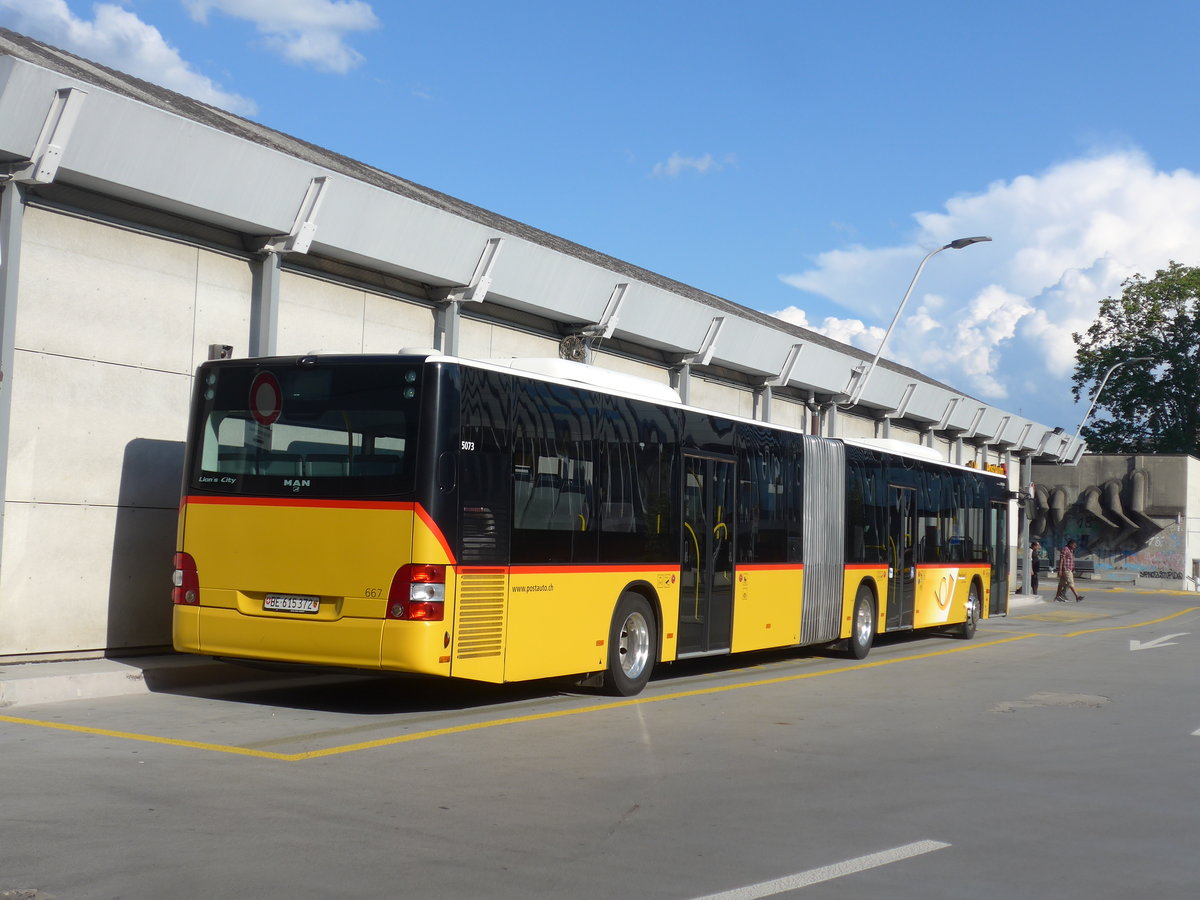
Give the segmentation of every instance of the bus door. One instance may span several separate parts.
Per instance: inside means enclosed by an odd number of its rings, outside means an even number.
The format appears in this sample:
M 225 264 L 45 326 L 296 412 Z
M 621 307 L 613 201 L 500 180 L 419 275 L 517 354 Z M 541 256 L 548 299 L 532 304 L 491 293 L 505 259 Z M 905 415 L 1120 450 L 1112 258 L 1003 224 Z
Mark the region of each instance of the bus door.
M 735 464 L 730 460 L 684 455 L 683 534 L 678 651 L 680 656 L 730 650 L 731 644 L 734 562 Z
M 916 532 L 916 493 L 914 488 L 888 485 L 889 519 L 887 548 L 888 558 L 888 596 L 886 626 L 888 630 L 913 628 L 914 617 L 916 572 L 914 552 L 914 539 Z
M 991 566 L 991 582 L 988 615 L 1007 616 L 1008 602 L 1008 547 L 1007 543 L 1008 529 L 1008 506 L 1006 502 L 992 502 L 990 506 L 989 537 L 989 559 Z

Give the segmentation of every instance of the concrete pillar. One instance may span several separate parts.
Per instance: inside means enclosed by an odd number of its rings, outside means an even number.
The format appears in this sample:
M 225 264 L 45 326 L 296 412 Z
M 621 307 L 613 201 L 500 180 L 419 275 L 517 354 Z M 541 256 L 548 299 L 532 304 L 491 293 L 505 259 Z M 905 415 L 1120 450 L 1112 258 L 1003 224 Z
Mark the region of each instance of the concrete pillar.
M 18 297 L 23 218 L 25 206 L 25 186 L 9 181 L 0 192 L 0 555 L 3 549 L 4 519 L 7 498 L 6 481 L 9 460 L 11 403 L 15 349 L 15 328 Z
M 283 252 L 268 250 L 260 260 L 254 272 L 250 333 L 250 356 L 273 356 L 277 354 L 279 302 Z

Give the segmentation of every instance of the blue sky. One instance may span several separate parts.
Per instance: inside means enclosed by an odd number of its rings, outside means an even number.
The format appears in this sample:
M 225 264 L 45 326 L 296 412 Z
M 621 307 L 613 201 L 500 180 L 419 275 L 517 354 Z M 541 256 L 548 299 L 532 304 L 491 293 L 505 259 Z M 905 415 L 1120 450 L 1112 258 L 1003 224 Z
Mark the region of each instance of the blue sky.
M 1073 432 L 1086 406 L 1070 398 L 1075 332 L 1092 322 L 1098 303 L 1135 271 L 1149 275 L 1172 260 L 1200 265 L 1200 190 L 1194 37 L 1200 30 L 1200 3 L 1012 1 L 1004 4 L 689 0 L 363 2 L 324 0 L 133 0 L 99 3 L 58 0 L 0 0 L 0 24 L 97 61 L 232 110 L 271 127 L 703 289 L 874 351 L 923 254 L 959 236 L 992 235 L 994 242 L 939 254 L 927 267 L 884 354 L 1009 410 Z

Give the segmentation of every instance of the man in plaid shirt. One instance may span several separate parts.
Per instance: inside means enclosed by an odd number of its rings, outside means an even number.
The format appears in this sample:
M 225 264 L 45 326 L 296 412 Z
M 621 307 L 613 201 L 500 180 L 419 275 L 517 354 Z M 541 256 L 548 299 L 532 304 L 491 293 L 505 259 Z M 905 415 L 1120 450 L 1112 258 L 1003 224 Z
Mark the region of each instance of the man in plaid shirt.
M 1074 553 L 1077 543 L 1075 539 L 1069 539 L 1060 552 L 1057 573 L 1059 578 L 1055 598 L 1057 602 L 1067 602 L 1065 598 L 1065 591 L 1069 589 L 1075 597 L 1075 602 L 1081 602 L 1084 598 L 1076 589 L 1074 579 L 1075 558 Z

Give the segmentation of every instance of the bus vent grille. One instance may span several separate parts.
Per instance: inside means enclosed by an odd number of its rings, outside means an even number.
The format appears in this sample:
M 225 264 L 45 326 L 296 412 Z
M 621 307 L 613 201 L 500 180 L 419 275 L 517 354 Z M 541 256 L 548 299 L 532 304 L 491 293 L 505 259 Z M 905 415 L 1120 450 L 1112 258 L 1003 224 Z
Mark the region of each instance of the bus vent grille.
M 456 650 L 456 659 L 469 659 L 499 656 L 502 651 L 506 588 L 506 575 L 502 569 L 485 572 L 462 573 L 458 586 L 458 616 Z

